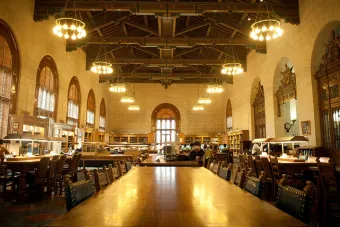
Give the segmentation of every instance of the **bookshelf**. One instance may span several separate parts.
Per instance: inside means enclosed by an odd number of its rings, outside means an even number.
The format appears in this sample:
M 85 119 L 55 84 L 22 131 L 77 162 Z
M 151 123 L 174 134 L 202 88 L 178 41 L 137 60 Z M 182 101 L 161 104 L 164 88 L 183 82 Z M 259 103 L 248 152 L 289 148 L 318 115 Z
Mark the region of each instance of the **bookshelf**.
M 244 151 L 244 149 L 249 149 L 249 148 L 251 141 L 249 141 L 249 131 L 247 130 L 237 130 L 239 131 L 234 131 L 228 132 L 228 142 L 230 150 L 231 151 L 239 153 L 243 153 Z

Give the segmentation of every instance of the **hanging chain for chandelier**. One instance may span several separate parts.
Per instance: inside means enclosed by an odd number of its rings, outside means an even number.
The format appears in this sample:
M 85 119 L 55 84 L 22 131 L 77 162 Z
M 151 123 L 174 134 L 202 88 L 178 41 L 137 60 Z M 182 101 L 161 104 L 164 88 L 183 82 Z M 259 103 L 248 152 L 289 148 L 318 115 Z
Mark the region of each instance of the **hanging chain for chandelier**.
M 239 60 L 236 53 L 235 54 L 234 47 L 229 45 L 226 54 L 225 62 L 222 66 L 221 73 L 227 75 L 237 75 L 242 74 L 244 70 L 243 71 L 242 65 Z
M 263 41 L 266 40 L 268 41 L 272 39 L 276 39 L 281 36 L 282 36 L 283 32 L 280 21 L 277 19 L 278 17 L 275 13 L 271 5 L 269 5 L 271 7 L 272 13 L 272 17 L 270 17 L 268 7 L 269 1 L 268 3 L 267 1 L 262 3 L 266 5 L 268 19 L 260 19 L 259 21 L 257 15 L 255 21 L 251 26 L 251 30 L 250 37 L 255 40 Z M 261 13 L 260 18 L 263 17 Z M 259 4 L 260 8 L 261 4 Z
M 116 78 L 117 78 L 115 84 L 113 81 L 111 84 L 109 90 L 112 92 L 118 93 L 122 93 L 126 92 L 126 87 L 123 81 L 121 81 L 120 83 L 119 78 L 120 80 L 119 73 Z
M 135 94 L 135 83 L 133 83 L 133 90 L 132 95 L 130 95 L 122 96 L 121 101 L 123 103 L 133 103 L 135 102 L 134 98 Z
M 67 39 L 71 38 L 73 40 L 81 39 L 85 37 L 86 35 L 85 24 L 82 20 L 81 14 L 77 7 L 76 2 L 76 0 L 73 0 L 74 16 L 75 17 L 67 17 L 65 14 L 65 10 L 68 6 L 69 0 L 67 0 L 61 14 L 60 18 L 56 19 L 54 28 L 53 29 L 53 33 L 58 36 Z
M 113 72 L 112 64 L 108 61 L 106 44 L 104 39 L 104 43 L 100 45 L 99 49 L 95 62 L 92 63 L 91 71 L 95 73 L 102 74 L 112 74 Z M 106 10 L 104 13 L 104 25 L 106 22 Z M 102 49 L 103 53 L 101 55 L 101 51 Z M 104 59 L 101 59 L 102 55 Z

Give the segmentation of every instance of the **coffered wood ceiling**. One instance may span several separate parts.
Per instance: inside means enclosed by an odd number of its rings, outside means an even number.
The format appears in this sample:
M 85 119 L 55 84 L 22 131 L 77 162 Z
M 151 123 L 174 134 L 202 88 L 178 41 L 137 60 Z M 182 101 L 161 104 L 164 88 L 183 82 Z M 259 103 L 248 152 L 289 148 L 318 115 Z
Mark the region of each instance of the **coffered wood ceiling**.
M 137 1 L 77 0 L 77 10 L 86 24 L 87 36 L 83 40 L 75 41 L 67 41 L 67 51 L 72 51 L 81 48 L 85 51 L 87 57 L 86 61 L 87 69 L 91 67 L 92 62 L 96 59 L 100 46 L 105 43 L 107 56 L 115 69 L 113 74 L 100 76 L 100 82 L 111 81 L 118 76 L 127 82 L 146 83 L 160 83 L 167 85 L 174 83 L 207 83 L 216 79 L 232 84 L 232 76 L 220 75 L 221 66 L 230 52 L 227 47 L 231 44 L 246 72 L 246 56 L 253 49 L 260 53 L 266 53 L 266 42 L 255 41 L 249 38 L 251 24 L 258 18 L 268 18 L 268 14 L 283 19 L 286 23 L 299 24 L 298 0 L 269 0 L 265 3 L 258 0 L 207 0 L 203 1 L 187 0 L 163 1 L 159 0 Z M 59 17 L 64 9 L 66 15 L 74 15 L 74 7 L 73 0 L 70 0 L 65 9 L 66 0 L 35 0 L 34 20 L 39 21 L 47 19 L 51 16 Z

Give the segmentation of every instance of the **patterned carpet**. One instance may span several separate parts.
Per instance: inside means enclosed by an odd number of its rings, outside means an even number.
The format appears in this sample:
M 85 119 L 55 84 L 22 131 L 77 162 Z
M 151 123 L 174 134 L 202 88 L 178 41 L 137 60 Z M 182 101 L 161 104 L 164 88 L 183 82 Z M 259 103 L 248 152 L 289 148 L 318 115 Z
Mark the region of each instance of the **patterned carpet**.
M 0 201 L 0 227 L 42 227 L 49 223 L 57 217 L 67 212 L 66 211 L 65 198 L 60 196 L 51 197 L 45 196 L 43 200 L 39 201 L 35 201 L 27 202 L 24 204 L 17 204 L 9 202 Z

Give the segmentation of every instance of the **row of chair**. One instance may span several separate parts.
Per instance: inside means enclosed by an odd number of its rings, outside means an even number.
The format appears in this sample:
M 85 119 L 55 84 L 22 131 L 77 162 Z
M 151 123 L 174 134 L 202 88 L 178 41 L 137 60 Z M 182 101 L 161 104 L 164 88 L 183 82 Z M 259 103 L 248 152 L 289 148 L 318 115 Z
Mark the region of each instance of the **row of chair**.
M 122 161 L 117 161 L 112 164 L 108 165 L 108 167 L 104 166 L 102 168 L 90 170 L 84 169 L 78 172 L 77 177 L 78 181 L 72 182 L 70 174 L 66 176 L 65 183 L 65 191 L 66 207 L 68 211 L 80 203 L 114 182 L 119 178 L 128 172 L 132 167 L 130 160 L 120 160 Z

